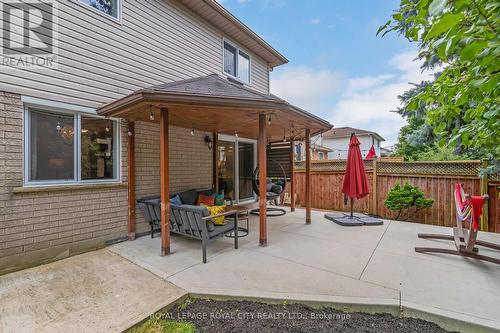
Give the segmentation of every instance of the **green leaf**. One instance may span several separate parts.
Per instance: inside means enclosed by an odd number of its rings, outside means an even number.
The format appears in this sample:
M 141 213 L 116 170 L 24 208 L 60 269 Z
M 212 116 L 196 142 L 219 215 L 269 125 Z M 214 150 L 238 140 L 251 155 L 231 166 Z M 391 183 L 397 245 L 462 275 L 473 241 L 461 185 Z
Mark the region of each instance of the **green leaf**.
M 379 27 L 376 33 L 376 36 L 378 36 L 382 30 L 386 29 L 391 23 L 391 20 L 388 20 L 385 24 Z
M 429 14 L 433 16 L 436 16 L 442 13 L 447 3 L 447 0 L 434 0 L 429 6 Z
M 454 26 L 464 17 L 464 13 L 447 13 L 442 16 L 440 20 L 433 24 L 431 28 L 425 38 L 424 42 L 447 31 Z
M 483 42 L 472 42 L 461 50 L 460 55 L 461 60 L 466 61 L 473 61 L 478 53 L 484 49 L 485 43 Z

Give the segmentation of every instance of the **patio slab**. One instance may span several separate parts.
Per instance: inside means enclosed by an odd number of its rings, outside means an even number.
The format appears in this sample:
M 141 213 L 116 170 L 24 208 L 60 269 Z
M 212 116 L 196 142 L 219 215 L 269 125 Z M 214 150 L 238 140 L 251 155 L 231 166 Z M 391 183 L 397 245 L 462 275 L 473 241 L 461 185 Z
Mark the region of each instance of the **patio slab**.
M 76 256 L 45 265 L 5 275 L 0 277 L 0 332 L 121 332 L 145 318 L 150 314 L 168 305 L 186 294 L 184 290 L 162 279 L 121 257 L 105 249 Z
M 283 299 L 350 304 L 368 304 L 399 305 L 401 291 L 401 303 L 408 308 L 426 312 L 482 326 L 486 329 L 500 329 L 500 266 L 471 259 L 448 255 L 423 254 L 414 252 L 414 246 L 436 246 L 452 248 L 453 242 L 417 239 L 418 232 L 451 233 L 451 229 L 412 223 L 384 220 L 384 225 L 353 228 L 342 227 L 323 218 L 325 211 L 312 211 L 312 225 L 304 225 L 305 212 L 302 208 L 293 213 L 268 219 L 268 247 L 258 247 L 258 217 L 252 217 L 250 221 L 250 235 L 240 240 L 240 249 L 234 250 L 231 239 L 225 238 L 210 244 L 208 248 L 208 264 L 201 263 L 200 243 L 173 236 L 172 241 L 175 254 L 167 257 L 159 257 L 160 240 L 144 238 L 112 246 L 110 249 L 191 293 L 208 295 Z M 500 235 L 480 233 L 479 239 L 500 243 Z M 487 250 L 481 250 L 485 255 L 494 253 Z M 458 326 L 459 330 L 468 331 L 465 326 Z

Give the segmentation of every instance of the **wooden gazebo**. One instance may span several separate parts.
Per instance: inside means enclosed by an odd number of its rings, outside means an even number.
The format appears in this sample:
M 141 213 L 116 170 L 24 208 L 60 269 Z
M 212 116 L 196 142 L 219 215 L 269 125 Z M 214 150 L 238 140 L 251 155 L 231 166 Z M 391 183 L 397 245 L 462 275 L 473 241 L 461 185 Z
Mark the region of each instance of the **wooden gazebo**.
M 207 76 L 164 84 L 140 90 L 100 108 L 97 113 L 103 116 L 124 118 L 128 121 L 130 136 L 128 142 L 128 203 L 129 207 L 128 218 L 128 236 L 132 241 L 135 237 L 135 180 L 134 121 L 159 122 L 160 126 L 161 231 L 161 255 L 170 254 L 169 191 L 169 125 L 213 133 L 216 140 L 218 134 L 238 134 L 239 136 L 258 140 L 258 155 L 260 194 L 259 199 L 260 218 L 259 223 L 259 242 L 261 246 L 267 246 L 266 209 L 266 147 L 269 142 L 283 140 L 284 133 L 290 145 L 290 164 L 293 169 L 293 154 L 294 140 L 304 140 L 307 152 L 310 146 L 310 138 L 330 129 L 331 125 L 326 121 L 286 102 L 278 97 L 258 92 L 214 74 Z M 311 223 L 310 154 L 306 154 L 306 223 Z M 214 148 L 214 179 L 217 175 L 215 152 Z M 294 193 L 293 176 L 290 189 Z M 294 208 L 294 194 L 290 205 Z

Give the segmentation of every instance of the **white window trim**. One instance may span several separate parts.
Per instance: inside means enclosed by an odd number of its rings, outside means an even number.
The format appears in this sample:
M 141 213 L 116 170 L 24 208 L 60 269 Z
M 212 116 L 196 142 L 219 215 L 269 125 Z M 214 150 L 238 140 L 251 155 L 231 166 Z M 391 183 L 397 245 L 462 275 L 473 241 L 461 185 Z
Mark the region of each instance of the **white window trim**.
M 222 42 L 222 74 L 233 79 L 247 86 L 252 86 L 252 57 L 250 53 L 246 50 L 240 47 L 235 43 L 225 37 L 223 37 Z M 225 55 L 224 43 L 226 43 L 230 45 L 236 49 L 236 58 L 235 71 L 237 75 L 239 70 L 238 67 L 239 53 L 240 51 L 249 57 L 249 82 L 246 82 L 242 80 L 236 76 L 230 74 L 224 71 L 224 53 Z
M 90 112 L 91 109 L 74 106 L 67 109 L 62 109 L 58 106 L 66 104 L 54 102 L 58 105 L 54 108 L 53 102 L 49 102 L 48 105 L 36 104 L 28 97 L 23 96 L 22 100 L 31 101 L 24 104 L 23 119 L 23 187 L 40 187 L 68 185 L 69 186 L 73 185 L 112 184 L 121 183 L 122 158 L 121 121 L 116 118 L 108 118 L 96 115 L 96 112 Z M 74 115 L 74 125 L 75 131 L 74 146 L 74 177 L 70 180 L 47 180 L 33 181 L 29 179 L 30 173 L 30 166 L 29 162 L 30 158 L 30 116 L 29 118 L 30 109 L 34 111 L 48 111 L 63 114 L 70 114 Z M 114 148 L 117 160 L 116 171 L 116 177 L 112 179 L 103 179 L 81 180 L 81 115 L 103 119 L 108 119 L 113 121 L 113 131 L 116 131 L 116 145 Z M 39 102 L 44 100 L 37 100 Z
M 86 3 L 82 0 L 75 0 L 76 2 L 85 8 L 89 9 L 89 10 L 98 14 L 117 23 L 122 24 L 122 0 L 117 0 L 117 16 L 116 18 L 111 15 L 105 13 L 93 7 Z

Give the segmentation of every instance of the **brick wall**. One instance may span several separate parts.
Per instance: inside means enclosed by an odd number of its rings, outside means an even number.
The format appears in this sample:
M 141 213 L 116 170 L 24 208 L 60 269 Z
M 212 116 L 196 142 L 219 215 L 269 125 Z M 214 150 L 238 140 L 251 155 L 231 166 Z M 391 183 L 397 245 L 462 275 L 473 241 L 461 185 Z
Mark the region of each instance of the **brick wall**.
M 190 129 L 175 127 L 170 127 L 169 131 L 170 187 L 171 194 L 177 192 L 194 188 L 199 189 L 212 188 L 212 153 L 203 139 L 208 133 L 196 131 L 194 136 L 190 134 Z M 137 122 L 135 126 L 136 135 L 135 139 L 136 149 L 136 198 L 149 195 L 160 195 L 160 175 L 159 171 L 160 157 L 159 124 L 144 122 Z M 149 230 L 149 225 L 145 223 L 138 209 L 136 232 L 140 234 Z
M 105 241 L 127 236 L 127 190 L 125 186 L 106 188 L 93 188 L 21 193 L 14 193 L 14 188 L 22 186 L 23 180 L 23 106 L 19 95 L 0 92 L 0 274 L 64 257 L 104 246 Z M 126 150 L 127 139 L 126 126 L 122 126 L 122 150 Z M 126 154 L 122 154 L 122 173 L 126 182 Z
M 127 191 L 126 186 L 103 188 L 68 189 L 37 192 L 14 193 L 14 188 L 23 186 L 23 106 L 19 95 L 0 92 L 0 274 L 51 261 L 104 246 L 106 241 L 127 236 Z M 210 188 L 212 184 L 212 155 L 204 141 L 205 133 L 197 132 L 192 136 L 189 129 L 170 127 L 170 167 L 171 193 L 192 188 Z M 158 195 L 160 186 L 159 167 L 159 125 L 139 121 L 136 125 L 136 184 L 137 198 L 146 195 Z M 122 121 L 122 181 L 127 183 L 127 124 Z M 136 232 L 140 233 L 148 231 L 148 226 L 138 211 Z

